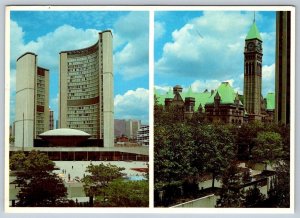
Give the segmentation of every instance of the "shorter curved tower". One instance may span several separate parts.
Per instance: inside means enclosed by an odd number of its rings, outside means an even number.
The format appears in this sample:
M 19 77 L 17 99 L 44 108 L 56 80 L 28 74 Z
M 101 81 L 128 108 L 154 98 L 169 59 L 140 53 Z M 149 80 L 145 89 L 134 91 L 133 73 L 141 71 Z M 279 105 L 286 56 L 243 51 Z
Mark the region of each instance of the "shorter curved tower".
M 114 108 L 113 85 L 113 65 L 112 42 L 112 33 L 108 30 L 99 33 L 99 39 L 97 43 L 87 48 L 76 50 L 60 52 L 60 105 L 59 122 L 60 128 L 68 128 L 81 130 L 90 134 L 92 138 L 102 140 L 104 147 L 110 147 L 114 146 L 114 124 L 113 120 Z
M 37 66 L 38 61 L 37 55 L 31 52 L 26 52 L 17 59 L 16 64 L 16 97 L 15 120 L 15 147 L 34 147 L 34 141 L 38 136 L 41 133 L 49 130 L 49 70 L 41 67 Z

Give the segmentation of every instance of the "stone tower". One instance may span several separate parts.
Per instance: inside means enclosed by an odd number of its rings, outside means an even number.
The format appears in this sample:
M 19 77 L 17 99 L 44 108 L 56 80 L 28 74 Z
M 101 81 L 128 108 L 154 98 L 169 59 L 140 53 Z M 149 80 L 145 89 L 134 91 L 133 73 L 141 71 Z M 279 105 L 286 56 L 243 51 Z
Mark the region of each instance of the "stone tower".
M 245 40 L 244 59 L 244 101 L 245 109 L 249 115 L 249 120 L 261 120 L 261 101 L 262 79 L 262 58 L 263 54 L 262 43 L 262 39 L 259 32 L 254 19 L 253 23 L 249 31 Z

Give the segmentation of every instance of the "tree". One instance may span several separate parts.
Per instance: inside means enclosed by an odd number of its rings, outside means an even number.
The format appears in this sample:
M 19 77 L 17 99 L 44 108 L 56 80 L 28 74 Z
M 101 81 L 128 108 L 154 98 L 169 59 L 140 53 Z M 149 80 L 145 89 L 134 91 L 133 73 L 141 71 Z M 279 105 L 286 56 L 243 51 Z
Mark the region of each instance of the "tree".
M 257 136 L 258 132 L 262 131 L 264 128 L 263 124 L 261 122 L 257 121 L 250 121 L 252 122 L 242 124 L 238 130 L 237 129 L 236 143 L 239 149 L 239 158 L 245 159 L 247 160 L 249 159 L 250 151 L 254 146 L 255 144 L 255 140 Z
M 85 175 L 83 179 L 82 179 L 84 190 L 87 196 L 91 197 L 90 198 L 90 202 L 92 207 L 93 205 L 93 198 L 96 196 L 104 196 L 105 199 L 105 188 L 107 188 L 110 183 L 114 180 L 119 179 L 124 175 L 121 171 L 125 169 L 125 168 L 118 167 L 114 165 L 109 164 L 105 165 L 102 163 L 98 165 L 95 165 L 91 164 L 87 167 L 86 171 L 88 175 Z
M 103 198 L 97 197 L 95 201 L 95 206 L 100 205 L 107 207 L 149 207 L 149 185 L 148 181 L 127 181 L 122 179 L 118 179 L 111 182 L 108 186 L 104 188 L 105 196 L 104 203 Z
M 181 194 L 181 187 L 183 183 L 197 183 L 199 176 L 199 171 L 200 165 L 194 165 L 194 158 L 196 158 L 193 134 L 192 127 L 184 122 L 185 123 L 169 124 L 160 124 L 154 128 L 155 141 L 154 152 L 154 171 L 155 191 L 157 197 L 162 191 L 164 194 L 164 200 L 163 204 L 167 205 L 171 203 L 177 196 Z
M 245 200 L 245 207 L 260 207 L 263 203 L 265 199 L 265 195 L 262 194 L 259 189 L 255 186 L 256 187 L 251 188 L 246 191 Z
M 271 187 L 269 191 L 268 192 L 268 197 L 267 201 L 269 205 L 269 206 L 276 207 L 286 208 L 290 207 L 290 168 L 289 161 L 282 161 L 276 164 L 278 165 L 275 167 L 276 173 L 275 177 L 272 179 L 271 183 Z
M 198 163 L 204 165 L 204 172 L 211 173 L 212 177 L 212 188 L 214 188 L 215 179 L 219 177 L 222 173 L 230 164 L 235 158 L 236 153 L 235 152 L 234 142 L 234 138 L 229 129 L 227 125 L 216 124 L 218 125 L 204 125 L 199 128 L 195 134 L 195 138 L 196 144 L 195 142 L 197 153 Z
M 251 151 L 253 160 L 257 162 L 263 162 L 267 164 L 273 165 L 274 162 L 280 160 L 283 154 L 283 148 L 282 139 L 280 134 L 275 132 L 259 132 L 255 141 L 255 145 Z
M 224 208 L 232 207 L 239 208 L 243 206 L 244 204 L 244 195 L 243 191 L 241 187 L 242 183 L 241 173 L 236 165 L 237 164 L 231 164 L 230 166 L 226 168 L 222 175 L 222 187 L 220 195 L 220 198 L 217 203 L 217 207 L 226 207 Z
M 47 155 L 34 150 L 26 156 L 23 152 L 18 152 L 11 156 L 10 161 L 10 168 L 12 171 L 12 173 L 16 175 L 16 179 L 15 183 L 21 188 L 17 196 L 18 200 L 16 205 L 24 207 L 59 206 L 61 202 L 65 200 L 67 195 L 67 190 L 63 183 L 62 179 L 57 176 L 57 174 L 53 173 L 55 165 L 48 157 Z

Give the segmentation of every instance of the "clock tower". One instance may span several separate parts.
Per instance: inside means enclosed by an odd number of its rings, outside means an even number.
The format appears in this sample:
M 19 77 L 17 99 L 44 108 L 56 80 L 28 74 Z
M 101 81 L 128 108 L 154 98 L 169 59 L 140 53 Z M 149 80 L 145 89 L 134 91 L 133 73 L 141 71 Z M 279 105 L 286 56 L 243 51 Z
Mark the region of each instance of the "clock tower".
M 245 40 L 244 57 L 244 105 L 249 117 L 249 120 L 261 120 L 261 101 L 262 79 L 262 55 L 263 57 L 262 40 L 259 31 L 254 20 Z

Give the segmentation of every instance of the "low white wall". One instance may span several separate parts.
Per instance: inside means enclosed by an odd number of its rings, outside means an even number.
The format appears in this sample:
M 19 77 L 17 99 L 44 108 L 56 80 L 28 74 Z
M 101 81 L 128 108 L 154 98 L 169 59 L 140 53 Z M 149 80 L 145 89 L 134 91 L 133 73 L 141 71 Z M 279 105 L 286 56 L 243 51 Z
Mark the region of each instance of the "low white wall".
M 213 208 L 215 207 L 218 196 L 216 196 L 212 194 L 213 195 L 210 195 L 200 198 L 187 202 L 173 206 L 172 208 Z

